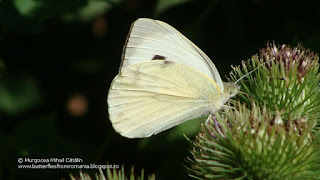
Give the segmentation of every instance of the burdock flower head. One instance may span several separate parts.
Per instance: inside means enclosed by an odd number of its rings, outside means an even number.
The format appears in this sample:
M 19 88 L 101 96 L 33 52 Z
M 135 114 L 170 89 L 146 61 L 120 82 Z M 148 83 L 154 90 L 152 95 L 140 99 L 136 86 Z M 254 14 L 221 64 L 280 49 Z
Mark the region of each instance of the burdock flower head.
M 245 75 L 253 69 L 257 68 L 255 72 L 249 75 L 246 80 L 240 81 L 241 89 L 243 93 L 238 96 L 243 101 L 249 104 L 253 101 L 258 104 L 265 105 L 269 110 L 281 112 L 282 116 L 290 117 L 290 119 L 299 119 L 300 117 L 313 116 L 317 116 L 316 119 L 320 117 L 320 109 L 317 104 L 320 104 L 320 91 L 319 86 L 320 76 L 318 72 L 319 70 L 318 55 L 308 49 L 303 48 L 300 43 L 295 47 L 291 47 L 287 45 L 276 46 L 275 43 L 268 43 L 266 48 L 261 49 L 259 54 L 254 56 L 249 60 L 243 61 L 242 66 L 235 67 L 231 75 L 231 79 L 236 80 Z
M 191 176 L 200 179 L 317 179 L 320 175 L 320 133 L 318 129 L 320 120 L 320 90 L 319 85 L 320 77 L 319 72 L 318 55 L 303 47 L 299 44 L 292 48 L 287 45 L 277 46 L 273 43 L 268 43 L 266 48 L 260 50 L 259 54 L 255 55 L 249 60 L 243 61 L 241 66 L 234 67 L 230 77 L 234 81 L 244 76 L 243 80 L 239 81 L 242 93 L 238 94 L 236 101 L 229 104 L 232 108 L 227 108 L 223 111 L 215 114 L 212 119 L 202 125 L 202 129 L 192 144 L 191 152 L 192 156 L 188 158 L 189 165 L 187 167 Z
M 269 111 L 265 108 L 257 107 L 253 104 L 250 109 L 238 104 L 235 109 L 227 109 L 224 113 L 220 113 L 209 123 L 203 124 L 202 128 L 194 141 L 192 141 L 192 147 L 190 151 L 192 156 L 187 158 L 188 163 L 187 167 L 190 176 L 199 179 L 313 179 L 320 176 L 319 169 L 320 158 L 319 143 L 320 138 L 318 134 L 312 134 L 308 128 L 300 132 L 292 126 L 285 126 L 285 120 L 279 115 L 273 115 L 273 112 Z
M 292 66 L 297 66 L 297 74 L 299 79 L 301 79 L 312 66 L 317 65 L 319 58 L 318 54 L 316 54 L 308 49 L 303 48 L 300 43 L 295 47 L 291 48 L 291 47 L 287 45 L 277 46 L 274 42 L 272 43 L 267 43 L 267 47 L 263 49 L 260 50 L 259 56 L 266 62 L 273 59 L 275 61 L 275 65 L 276 64 L 284 63 L 283 64 L 287 76 L 289 73 L 289 71 Z M 265 65 L 270 69 L 271 68 L 269 64 Z

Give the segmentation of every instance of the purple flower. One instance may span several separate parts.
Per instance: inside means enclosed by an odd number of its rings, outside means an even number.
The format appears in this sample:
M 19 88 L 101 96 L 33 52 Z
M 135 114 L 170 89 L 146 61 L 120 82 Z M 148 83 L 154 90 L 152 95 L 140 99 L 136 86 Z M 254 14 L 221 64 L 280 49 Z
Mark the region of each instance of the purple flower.
M 298 78 L 300 79 L 305 76 L 306 72 L 308 72 L 308 68 L 312 67 L 313 66 L 318 62 L 319 58 L 318 54 L 314 54 L 316 53 L 310 51 L 310 49 L 306 49 L 301 46 L 301 44 L 298 44 L 297 47 L 291 48 L 291 47 L 287 45 L 277 46 L 274 42 L 272 43 L 267 43 L 267 47 L 265 49 L 261 49 L 260 52 L 260 57 L 265 61 L 267 61 L 273 58 L 275 58 L 275 63 L 278 63 L 283 62 L 287 76 L 291 66 L 296 65 L 297 65 Z M 270 63 L 269 62 L 267 66 L 270 70 Z

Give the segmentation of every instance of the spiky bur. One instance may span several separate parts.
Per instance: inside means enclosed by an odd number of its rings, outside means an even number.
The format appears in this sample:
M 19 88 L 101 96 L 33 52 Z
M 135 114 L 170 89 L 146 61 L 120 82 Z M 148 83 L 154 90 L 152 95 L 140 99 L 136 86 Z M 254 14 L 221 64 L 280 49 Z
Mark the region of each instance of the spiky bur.
M 134 174 L 134 169 L 132 166 L 131 171 L 130 178 L 129 178 L 125 175 L 124 166 L 122 166 L 120 170 L 114 169 L 112 171 L 109 169 L 106 170 L 106 173 L 105 173 L 100 169 L 99 168 L 99 173 L 96 173 L 94 177 L 95 178 L 91 178 L 89 174 L 85 173 L 84 173 L 80 171 L 79 176 L 76 177 L 72 175 L 70 175 L 71 180 L 94 180 L 92 179 L 99 180 L 145 180 L 143 179 L 151 180 L 155 180 L 155 176 L 154 174 L 150 175 L 146 178 L 144 176 L 144 172 L 143 168 L 141 171 L 141 175 L 136 177 Z
M 279 46 L 269 43 L 265 49 L 261 49 L 259 55 L 253 55 L 250 61 L 242 62 L 242 66 L 235 67 L 231 75 L 231 79 L 235 80 L 243 76 L 253 69 L 265 62 L 272 61 L 260 67 L 253 73 L 248 76 L 247 80 L 240 81 L 241 89 L 243 93 L 239 94 L 240 100 L 249 104 L 253 101 L 260 105 L 266 105 L 267 108 L 273 112 L 280 111 L 283 118 L 289 116 L 288 120 L 293 120 L 303 118 L 311 119 L 318 122 L 320 118 L 320 91 L 319 84 L 320 76 L 318 72 L 319 70 L 318 55 L 313 53 L 308 49 L 304 49 L 300 44 L 296 47 L 292 48 L 286 45 Z
M 319 131 L 316 124 L 320 122 L 320 95 L 319 82 L 320 78 L 319 71 L 318 56 L 298 45 L 295 49 L 285 45 L 279 47 L 272 43 L 260 51 L 259 55 L 252 56 L 251 60 L 242 63 L 241 67 L 235 67 L 230 78 L 235 81 L 262 64 L 256 71 L 248 76 L 246 80 L 240 81 L 242 93 L 238 94 L 238 100 L 231 105 L 235 109 L 228 109 L 215 115 L 213 119 L 204 124 L 199 134 L 193 142 L 191 151 L 192 157 L 188 158 L 189 164 L 187 168 L 191 176 L 200 179 L 232 179 L 236 178 L 243 179 L 320 179 L 320 158 Z
M 253 103 L 249 110 L 245 105 L 240 105 L 234 110 L 230 109 L 222 113 L 218 114 L 207 124 L 203 124 L 201 131 L 193 142 L 193 147 L 191 151 L 192 157 L 187 159 L 191 164 L 186 168 L 190 171 L 190 176 L 199 179 L 296 179 L 320 179 L 320 153 L 318 144 L 320 139 L 318 135 L 316 136 L 307 130 L 300 132 L 299 127 L 295 128 L 291 128 L 296 126 L 277 115 L 275 116 L 265 108 L 258 107 Z

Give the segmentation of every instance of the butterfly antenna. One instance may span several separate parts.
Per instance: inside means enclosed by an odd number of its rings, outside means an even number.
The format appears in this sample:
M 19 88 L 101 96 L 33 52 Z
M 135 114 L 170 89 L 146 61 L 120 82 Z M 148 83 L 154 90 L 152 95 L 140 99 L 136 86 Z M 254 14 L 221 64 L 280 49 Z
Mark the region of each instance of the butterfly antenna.
M 241 80 L 247 76 L 255 71 L 262 66 L 274 60 L 274 58 L 271 59 L 261 64 L 254 69 L 249 72 L 243 76 L 239 78 L 239 79 L 235 81 L 235 85 L 236 84 Z

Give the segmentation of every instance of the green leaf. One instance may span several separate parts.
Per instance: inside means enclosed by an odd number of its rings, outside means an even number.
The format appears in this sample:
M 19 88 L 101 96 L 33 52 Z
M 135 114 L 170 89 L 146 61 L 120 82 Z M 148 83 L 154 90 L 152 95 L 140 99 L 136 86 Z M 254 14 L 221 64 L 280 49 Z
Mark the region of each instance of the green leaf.
M 168 141 L 173 141 L 179 139 L 184 138 L 183 135 L 185 135 L 188 137 L 195 137 L 195 135 L 199 132 L 200 126 L 200 120 L 204 119 L 202 118 L 198 118 L 196 119 L 190 120 L 181 124 L 174 128 L 169 132 L 167 137 Z

